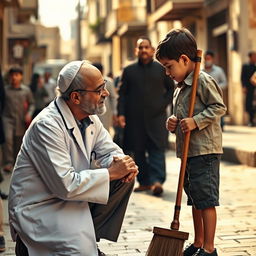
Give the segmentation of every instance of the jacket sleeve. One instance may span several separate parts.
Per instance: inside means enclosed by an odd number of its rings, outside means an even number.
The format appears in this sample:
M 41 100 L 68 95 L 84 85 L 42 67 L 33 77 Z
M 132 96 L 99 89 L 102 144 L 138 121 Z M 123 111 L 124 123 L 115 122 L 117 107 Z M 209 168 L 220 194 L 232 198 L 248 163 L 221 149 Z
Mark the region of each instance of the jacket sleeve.
M 111 81 L 107 81 L 108 85 L 107 89 L 109 90 L 109 95 L 110 93 L 109 97 L 110 105 L 113 115 L 116 115 L 117 113 L 117 96 L 118 98 L 113 82 Z
M 27 101 L 29 105 L 28 110 L 29 115 L 32 116 L 34 112 L 35 108 L 35 103 L 33 95 L 30 89 L 28 87 L 27 94 Z
M 241 76 L 241 82 L 243 87 L 247 87 L 247 82 L 248 84 L 247 77 L 247 73 L 246 75 L 247 71 L 247 68 L 245 63 L 242 67 Z
M 220 67 L 219 78 L 219 82 L 218 84 L 221 89 L 225 89 L 227 86 L 227 81 L 226 76 L 223 69 L 221 68 Z
M 223 101 L 222 95 L 222 91 L 221 90 L 216 83 L 215 80 L 210 77 L 209 77 L 205 80 L 200 80 L 199 83 L 197 93 L 200 100 L 204 106 L 205 106 L 203 111 L 193 116 L 194 119 L 199 129 L 200 130 L 206 127 L 213 122 L 216 118 L 220 117 L 225 114 L 226 110 L 226 107 Z
M 42 120 L 42 121 L 35 123 L 32 128 L 33 129 L 32 136 L 30 140 L 30 158 L 33 165 L 52 194 L 64 200 L 75 200 L 99 203 L 107 203 L 109 192 L 109 177 L 108 170 L 103 168 L 95 170 L 89 169 L 79 170 L 75 170 L 70 154 L 70 149 L 66 141 L 67 137 L 64 136 L 64 132 L 61 128 L 49 123 L 49 121 Z
M 102 168 L 108 168 L 112 162 L 114 156 L 119 156 L 123 158 L 124 154 L 122 150 L 118 145 L 114 143 L 109 133 L 103 126 L 101 122 L 97 120 L 94 120 L 95 123 L 97 123 L 97 136 L 95 144 L 93 150 L 95 153 L 95 158 L 97 165 L 101 167 Z M 98 120 L 98 117 L 94 117 L 97 118 Z

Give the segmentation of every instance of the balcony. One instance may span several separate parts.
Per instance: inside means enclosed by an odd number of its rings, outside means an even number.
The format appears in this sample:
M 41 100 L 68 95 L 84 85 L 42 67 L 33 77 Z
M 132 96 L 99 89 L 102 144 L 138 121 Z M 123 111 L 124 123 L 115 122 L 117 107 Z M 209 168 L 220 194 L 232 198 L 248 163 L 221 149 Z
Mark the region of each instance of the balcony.
M 152 23 L 159 21 L 166 20 L 180 20 L 184 18 L 184 17 L 191 16 L 200 11 L 204 4 L 204 0 L 155 0 L 153 9 L 151 10 L 151 14 L 149 18 L 149 22 Z
M 23 0 L 1 0 L 1 4 L 6 7 L 14 6 L 18 6 L 19 7 L 23 2 Z
M 8 37 L 11 38 L 34 38 L 35 36 L 36 31 L 35 30 L 35 25 L 31 24 L 13 24 L 10 32 Z
M 24 20 L 32 15 L 34 15 L 37 19 L 38 17 L 38 0 L 22 0 L 21 5 L 20 3 L 19 15 L 21 18 L 22 16 Z
M 122 6 L 113 11 L 107 16 L 106 21 L 106 29 L 105 36 L 108 38 L 117 33 L 119 29 L 120 28 L 124 26 L 125 30 L 129 29 L 130 28 L 134 29 L 134 28 L 142 26 L 145 26 L 146 22 L 146 8 L 144 7 L 123 6 Z

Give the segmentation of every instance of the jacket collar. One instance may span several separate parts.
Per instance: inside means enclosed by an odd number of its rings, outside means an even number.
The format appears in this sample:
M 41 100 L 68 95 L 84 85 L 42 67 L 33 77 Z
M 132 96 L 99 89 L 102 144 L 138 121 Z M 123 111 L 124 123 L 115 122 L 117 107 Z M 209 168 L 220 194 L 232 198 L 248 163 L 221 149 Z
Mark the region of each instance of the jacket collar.
M 77 143 L 84 154 L 88 159 L 88 157 L 86 150 L 85 145 L 85 144 L 82 137 L 78 124 L 72 113 L 70 109 L 64 100 L 59 97 L 57 97 L 54 102 L 57 109 L 61 116 L 63 121 L 66 128 L 73 138 Z
M 184 81 L 185 84 L 191 86 L 192 86 L 193 78 L 194 71 L 192 71 L 186 78 Z

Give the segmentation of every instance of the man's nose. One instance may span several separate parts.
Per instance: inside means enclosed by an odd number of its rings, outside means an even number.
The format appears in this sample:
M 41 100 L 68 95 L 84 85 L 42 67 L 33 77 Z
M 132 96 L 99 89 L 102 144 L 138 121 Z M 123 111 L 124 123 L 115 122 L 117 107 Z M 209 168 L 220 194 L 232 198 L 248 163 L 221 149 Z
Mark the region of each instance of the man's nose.
M 102 94 L 104 97 L 108 97 L 110 94 L 108 90 L 106 89 L 108 88 L 104 88 Z

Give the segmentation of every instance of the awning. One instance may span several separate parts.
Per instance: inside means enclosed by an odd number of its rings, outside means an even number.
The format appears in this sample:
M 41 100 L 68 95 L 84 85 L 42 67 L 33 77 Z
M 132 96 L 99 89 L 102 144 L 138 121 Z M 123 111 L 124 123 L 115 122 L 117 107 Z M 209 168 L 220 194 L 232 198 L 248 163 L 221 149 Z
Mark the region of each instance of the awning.
M 131 24 L 126 23 L 124 24 L 118 29 L 117 33 L 120 37 L 121 36 L 127 35 L 125 36 L 132 34 L 130 35 L 134 35 L 135 32 L 136 34 L 136 32 L 141 34 L 143 32 L 144 34 L 147 29 L 147 24 L 145 23 L 137 23 Z
M 167 0 L 156 9 L 149 17 L 149 23 L 154 23 L 158 21 L 171 20 L 180 20 L 184 18 L 185 17 L 190 16 L 201 9 L 203 7 L 204 1 L 202 0 Z

